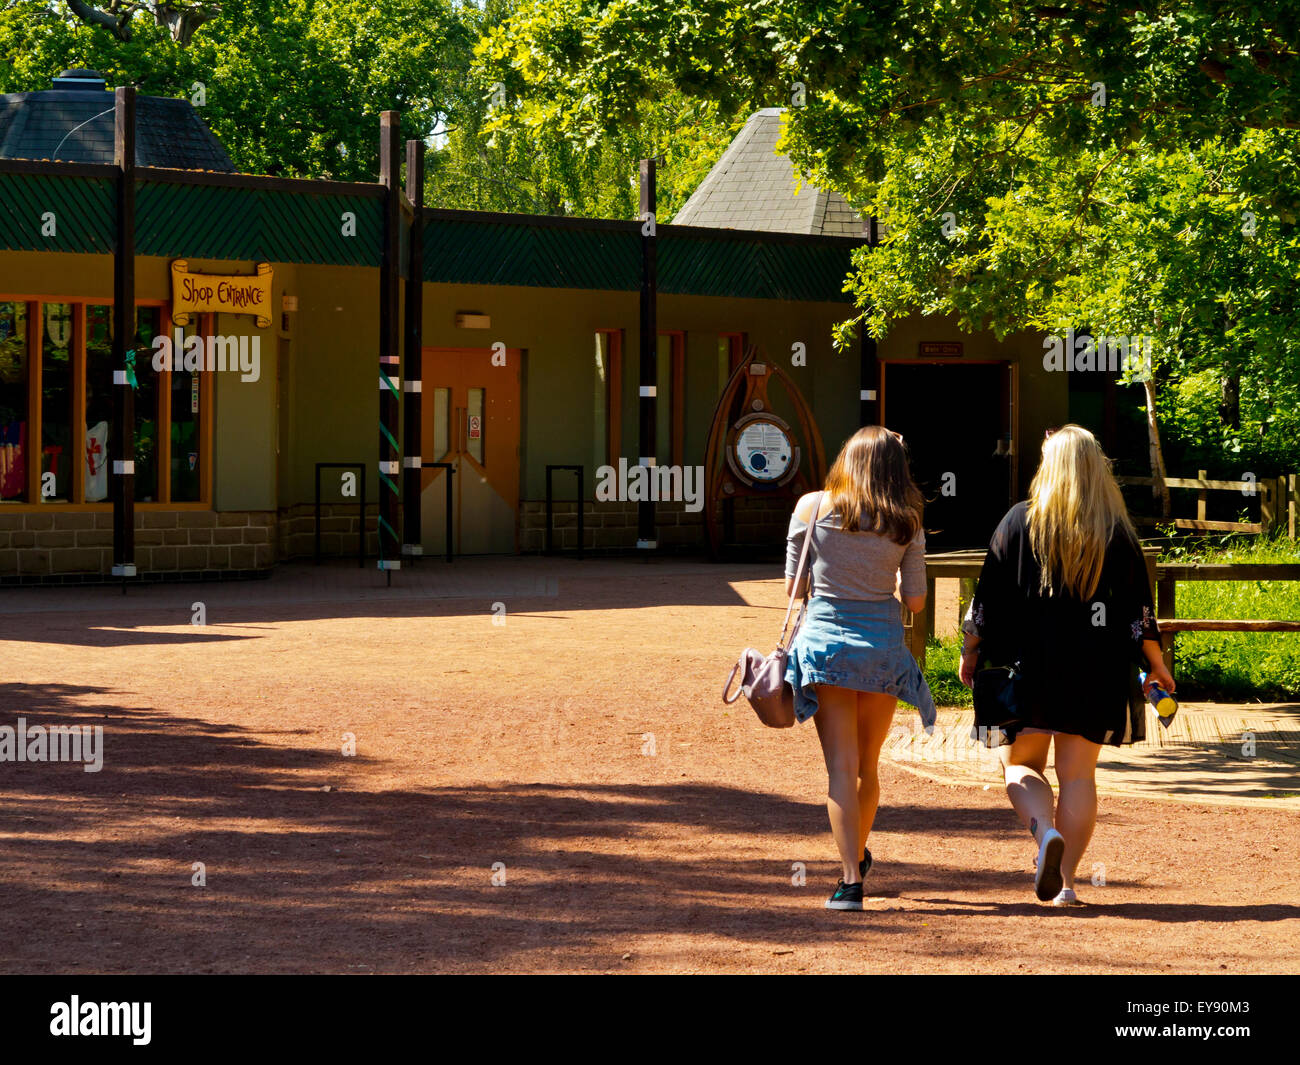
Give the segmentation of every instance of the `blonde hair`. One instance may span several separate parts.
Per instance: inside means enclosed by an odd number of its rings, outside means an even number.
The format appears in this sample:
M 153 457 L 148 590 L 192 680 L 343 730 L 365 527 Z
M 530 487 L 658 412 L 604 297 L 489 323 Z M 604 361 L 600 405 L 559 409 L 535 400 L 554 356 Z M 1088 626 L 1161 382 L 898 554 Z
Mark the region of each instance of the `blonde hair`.
M 1114 533 L 1121 530 L 1135 542 L 1139 540 L 1112 472 L 1111 464 L 1093 434 L 1077 425 L 1067 425 L 1044 440 L 1041 462 L 1031 484 L 1027 515 L 1031 547 L 1040 567 L 1040 590 L 1049 595 L 1065 594 L 1087 599 L 1097 591 L 1108 545 Z
M 828 474 L 825 487 L 833 507 L 841 515 L 841 528 L 846 531 L 865 531 L 879 534 L 901 545 L 909 544 L 921 528 L 924 500 L 909 470 L 906 451 L 900 437 L 878 425 L 861 427 L 843 446 Z

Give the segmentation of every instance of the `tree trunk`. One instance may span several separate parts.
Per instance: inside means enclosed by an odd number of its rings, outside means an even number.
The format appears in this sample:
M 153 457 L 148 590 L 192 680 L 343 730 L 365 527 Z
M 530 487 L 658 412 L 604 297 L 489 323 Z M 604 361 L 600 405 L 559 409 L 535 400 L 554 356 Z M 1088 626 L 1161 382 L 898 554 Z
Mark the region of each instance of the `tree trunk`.
M 1219 409 L 1221 423 L 1224 427 L 1236 430 L 1240 430 L 1240 374 L 1236 372 L 1224 374 L 1220 379 L 1221 399 Z
M 1171 506 L 1169 493 L 1156 413 L 1156 388 L 1154 375 L 1149 372 L 1143 383 L 1146 401 L 1146 412 L 1149 444 L 1150 462 L 1153 478 L 1157 483 L 1153 488 L 1153 494 L 1159 509 L 1159 516 L 1166 519 L 1170 516 Z

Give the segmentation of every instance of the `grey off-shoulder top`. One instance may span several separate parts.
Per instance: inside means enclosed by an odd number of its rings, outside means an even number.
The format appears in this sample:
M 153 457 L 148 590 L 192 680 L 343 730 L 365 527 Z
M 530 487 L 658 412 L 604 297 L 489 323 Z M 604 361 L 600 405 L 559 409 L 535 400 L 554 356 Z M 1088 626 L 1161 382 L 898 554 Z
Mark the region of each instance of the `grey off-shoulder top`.
M 908 545 L 901 545 L 881 535 L 868 532 L 845 532 L 839 528 L 840 516 L 833 511 L 817 519 L 817 531 L 810 549 L 809 565 L 812 571 L 812 595 L 824 598 L 870 601 L 882 601 L 894 597 L 896 576 L 901 571 L 901 595 L 906 597 L 926 594 L 924 531 L 920 531 Z M 807 523 L 794 514 L 789 525 L 785 573 L 787 578 L 794 578 L 807 529 Z

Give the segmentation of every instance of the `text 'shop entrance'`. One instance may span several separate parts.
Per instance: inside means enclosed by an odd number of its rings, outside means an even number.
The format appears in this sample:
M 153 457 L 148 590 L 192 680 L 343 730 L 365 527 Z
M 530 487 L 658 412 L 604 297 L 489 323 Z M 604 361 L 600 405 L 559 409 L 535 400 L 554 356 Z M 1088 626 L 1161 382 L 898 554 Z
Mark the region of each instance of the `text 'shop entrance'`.
M 445 553 L 447 492 L 446 477 L 451 476 L 452 548 L 462 554 L 513 553 L 517 550 L 517 513 L 519 501 L 520 385 L 521 353 L 511 348 L 493 358 L 492 349 L 426 348 L 423 352 L 422 379 L 423 402 L 421 519 L 424 555 Z

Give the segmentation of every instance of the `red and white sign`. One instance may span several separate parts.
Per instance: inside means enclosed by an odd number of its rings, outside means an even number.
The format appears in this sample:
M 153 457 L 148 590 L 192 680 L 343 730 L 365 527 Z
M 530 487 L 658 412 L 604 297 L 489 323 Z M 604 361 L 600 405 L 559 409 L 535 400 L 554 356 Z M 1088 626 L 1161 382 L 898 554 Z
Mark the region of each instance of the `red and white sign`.
M 468 417 L 468 439 L 477 439 L 481 438 L 481 416 L 476 416 L 472 415 Z

